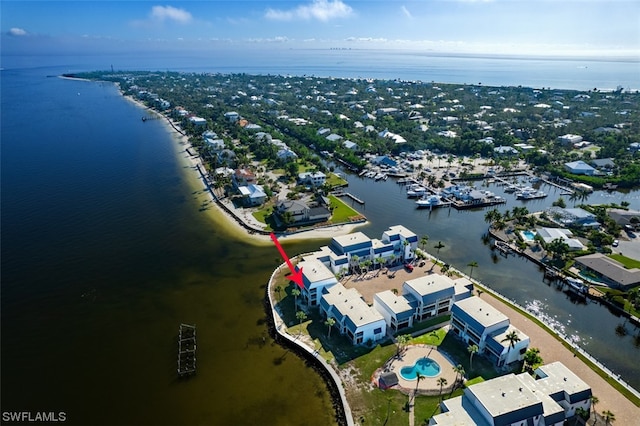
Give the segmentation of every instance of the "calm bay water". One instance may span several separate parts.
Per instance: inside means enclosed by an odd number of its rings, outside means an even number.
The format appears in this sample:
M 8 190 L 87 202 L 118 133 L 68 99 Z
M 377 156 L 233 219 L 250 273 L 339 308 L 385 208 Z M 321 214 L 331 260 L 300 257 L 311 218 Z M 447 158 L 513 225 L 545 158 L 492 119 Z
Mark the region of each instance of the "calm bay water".
M 201 212 L 175 156 L 175 143 L 159 121 L 141 123 L 141 110 L 123 99 L 113 86 L 44 77 L 41 71 L 2 71 L 2 411 L 65 411 L 70 424 L 332 424 L 333 416 L 330 397 L 323 381 L 299 359 L 273 343 L 267 335 L 263 306 L 264 286 L 275 264 L 276 251 L 271 247 L 256 248 L 225 235 Z M 175 380 L 176 334 L 181 321 L 198 325 L 198 375 L 189 381 Z
M 272 247 L 254 247 L 228 235 L 197 208 L 201 205 L 176 158 L 175 144 L 159 121 L 140 123 L 141 110 L 124 100 L 113 86 L 45 77 L 65 72 L 108 68 L 112 62 L 119 69 L 167 69 L 165 58 L 49 58 L 50 68 L 31 58 L 3 58 L 2 85 L 2 410 L 66 411 L 69 424 L 331 424 L 333 416 L 326 385 L 303 362 L 271 342 L 267 335 L 262 304 L 265 284 L 275 264 L 276 252 Z M 373 223 L 362 231 L 376 237 L 391 224 L 401 223 L 446 245 L 438 255 L 463 270 L 472 259 L 480 265 L 473 273 L 493 288 L 523 304 L 534 302 L 551 321 L 638 389 L 640 380 L 635 360 L 638 354 L 629 337 L 619 338 L 613 330 L 620 321 L 598 305 L 574 305 L 561 293 L 541 283 L 541 274 L 534 265 L 515 259 L 494 258 L 480 239 L 486 228 L 482 212 L 417 211 L 392 181 L 376 183 L 376 192 L 370 191 L 372 182 L 350 177 L 350 191 L 368 201 L 364 212 Z M 570 88 L 571 72 L 534 76 L 523 63 L 513 76 L 513 63 L 500 69 L 499 63 L 481 60 L 478 73 L 469 72 L 468 61 L 433 59 L 429 68 L 416 57 L 385 58 L 375 75 L 359 75 L 370 68 L 372 59 L 337 51 L 320 56 L 303 55 L 293 68 L 283 54 L 267 65 L 266 55 L 248 62 L 239 55 L 223 62 L 215 58 L 186 57 L 179 69 L 416 79 L 466 83 L 542 85 Z M 198 324 L 198 376 L 188 381 L 175 381 L 175 337 L 180 321 Z M 617 66 L 623 71 L 609 80 L 634 87 L 630 72 L 637 64 Z M 314 241 L 286 248 L 290 254 L 316 249 L 322 242 Z M 587 88 L 609 86 L 596 78 L 579 83 Z M 552 193 L 548 200 L 528 203 L 530 211 L 556 198 Z M 636 207 L 637 192 L 628 196 Z M 554 67 L 545 62 L 538 71 Z

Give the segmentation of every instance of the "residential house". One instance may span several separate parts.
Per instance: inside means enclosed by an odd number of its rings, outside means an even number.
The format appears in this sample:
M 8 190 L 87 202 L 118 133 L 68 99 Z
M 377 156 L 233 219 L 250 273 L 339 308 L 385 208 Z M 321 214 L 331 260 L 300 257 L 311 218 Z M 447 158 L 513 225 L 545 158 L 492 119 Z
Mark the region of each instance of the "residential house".
M 326 182 L 326 175 L 322 172 L 318 171 L 316 172 L 306 172 L 298 174 L 298 181 L 302 184 L 307 184 L 318 187 L 324 185 Z
M 441 413 L 434 416 L 428 421 L 430 426 L 473 425 L 495 425 L 563 426 L 568 419 L 575 417 L 577 408 L 590 412 L 591 406 L 592 389 L 587 384 L 561 362 L 555 362 L 536 368 L 534 377 L 527 373 L 514 374 L 512 373 L 466 387 L 461 396 L 444 400 L 440 403 Z
M 263 204 L 266 200 L 267 196 L 262 186 L 255 184 L 250 184 L 246 186 L 242 186 L 238 187 L 238 190 L 243 199 L 244 206 L 258 206 Z
M 418 239 L 417 235 L 402 225 L 390 226 L 385 232 L 384 230 L 381 240 L 384 243 L 391 243 L 399 254 L 401 259 L 404 261 L 408 261 L 413 259 L 415 255 L 415 251 L 418 243 Z
M 230 111 L 232 112 L 226 112 L 224 115 L 224 116 L 228 121 L 232 123 L 236 123 L 240 119 L 240 115 L 236 112 L 234 111 Z
M 546 245 L 557 239 L 561 239 L 569 248 L 571 250 L 577 251 L 582 250 L 585 248 L 583 244 L 578 239 L 572 238 L 573 233 L 569 230 L 564 228 L 540 228 L 536 229 L 536 235 L 543 239 Z
M 372 343 L 382 339 L 386 336 L 386 323 L 384 317 L 375 309 L 366 303 L 355 289 L 351 289 L 347 290 L 342 284 L 338 283 L 332 286 L 324 286 L 323 293 L 320 302 L 320 309 L 324 316 L 328 318 L 334 318 L 336 327 L 340 333 L 348 337 L 354 345 Z
M 343 137 L 337 134 L 333 133 L 327 136 L 326 135 L 326 139 L 332 142 L 336 142 L 342 140 L 343 138 Z
M 326 206 L 316 202 L 312 203 L 300 200 L 284 200 L 276 203 L 275 208 L 275 212 L 281 223 L 287 226 L 296 226 L 326 221 L 331 217 L 331 212 Z
M 552 207 L 547 210 L 547 214 L 557 223 L 563 226 L 570 226 L 590 228 L 598 229 L 601 225 L 597 220 L 597 216 L 581 208 L 568 208 Z
M 235 187 L 238 188 L 242 186 L 246 186 L 256 182 L 256 177 L 253 172 L 247 169 L 239 168 L 235 172 L 232 178 Z
M 582 136 L 571 134 L 567 134 L 560 136 L 557 138 L 559 143 L 563 145 L 572 145 L 577 143 L 582 142 L 583 138 Z
M 612 287 L 619 288 L 626 290 L 638 285 L 640 285 L 640 269 L 636 268 L 627 269 L 623 264 L 601 253 L 596 253 L 578 257 L 575 258 L 576 264 L 597 275 L 600 281 Z
M 582 160 L 577 161 L 565 163 L 565 169 L 569 172 L 573 174 L 588 175 L 592 175 L 596 174 L 596 169 L 592 167 Z
M 613 209 L 609 209 L 607 212 L 610 217 L 619 225 L 624 227 L 628 225 L 635 228 L 635 227 L 640 226 L 640 211 L 636 210 Z
M 277 158 L 280 160 L 287 161 L 296 159 L 298 156 L 295 152 L 291 150 L 287 147 L 287 148 L 280 149 L 276 154 Z

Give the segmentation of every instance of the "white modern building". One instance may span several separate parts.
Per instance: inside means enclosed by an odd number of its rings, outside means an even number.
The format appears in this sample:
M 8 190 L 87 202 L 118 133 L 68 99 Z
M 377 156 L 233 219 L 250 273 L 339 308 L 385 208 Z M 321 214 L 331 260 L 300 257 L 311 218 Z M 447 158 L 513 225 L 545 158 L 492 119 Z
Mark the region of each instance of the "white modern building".
M 382 315 L 376 310 L 365 302 L 359 293 L 354 289 L 347 289 L 339 283 L 329 287 L 327 285 L 323 290 L 323 295 L 320 302 L 320 308 L 325 317 L 335 319 L 334 327 L 338 329 L 340 333 L 346 336 L 351 340 L 354 345 L 372 343 L 382 339 L 386 336 L 386 322 Z
M 324 289 L 336 285 L 338 282 L 334 274 L 316 259 L 308 259 L 300 262 L 296 265 L 298 269 L 302 269 L 303 283 L 303 287 L 300 289 L 302 301 L 310 306 L 315 306 L 319 305 L 321 295 Z
M 529 337 L 511 325 L 508 317 L 477 296 L 473 296 L 454 303 L 451 309 L 450 331 L 469 344 L 478 345 L 478 354 L 483 354 L 498 366 L 501 366 L 522 360 L 530 341 Z M 514 343 L 505 337 L 514 331 L 519 340 Z
M 555 362 L 535 369 L 535 377 L 525 373 L 515 375 L 513 373 L 483 382 L 471 385 L 465 389 L 462 396 L 445 400 L 440 405 L 442 413 L 432 417 L 428 424 L 432 426 L 474 425 L 485 426 L 562 426 L 567 419 L 574 417 L 578 408 L 590 411 L 592 391 L 590 387 L 563 364 L 559 362 Z

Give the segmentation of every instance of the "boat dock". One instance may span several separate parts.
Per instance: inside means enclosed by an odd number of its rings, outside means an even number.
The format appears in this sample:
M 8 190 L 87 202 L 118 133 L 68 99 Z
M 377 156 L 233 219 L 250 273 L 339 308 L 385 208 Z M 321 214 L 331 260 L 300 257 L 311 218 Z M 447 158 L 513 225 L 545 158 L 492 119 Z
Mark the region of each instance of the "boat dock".
M 356 202 L 362 205 L 366 204 L 365 203 L 364 201 L 359 198 L 348 192 L 337 192 L 333 195 L 340 197 L 345 196 L 350 198 Z
M 482 208 L 507 203 L 506 199 L 500 198 L 500 199 L 497 198 L 493 199 L 484 199 L 480 201 L 467 202 L 453 199 L 449 199 L 449 201 L 454 208 L 458 210 L 461 210 L 477 208 Z
M 179 328 L 178 343 L 177 372 L 179 377 L 189 376 L 195 374 L 196 370 L 196 358 L 195 354 L 196 350 L 196 326 L 182 323 Z

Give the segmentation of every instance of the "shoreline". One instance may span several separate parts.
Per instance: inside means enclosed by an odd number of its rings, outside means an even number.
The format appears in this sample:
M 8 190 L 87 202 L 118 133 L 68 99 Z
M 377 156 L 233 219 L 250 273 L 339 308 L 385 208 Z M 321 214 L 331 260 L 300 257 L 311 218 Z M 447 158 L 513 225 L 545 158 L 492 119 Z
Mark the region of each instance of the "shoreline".
M 176 155 L 180 165 L 191 169 L 195 173 L 184 173 L 189 185 L 195 190 L 201 191 L 197 198 L 203 197 L 205 202 L 209 203 L 215 208 L 211 210 L 207 209 L 207 215 L 224 229 L 230 236 L 242 238 L 246 242 L 255 245 L 268 245 L 272 244 L 269 231 L 262 229 L 256 228 L 245 212 L 244 220 L 241 214 L 235 214 L 231 212 L 234 208 L 227 203 L 217 200 L 205 177 L 201 171 L 206 169 L 199 156 L 189 153 L 193 148 L 189 141 L 188 135 L 184 134 L 179 124 L 154 109 L 147 106 L 130 95 L 125 95 L 121 93 L 123 98 L 158 117 L 176 143 L 174 145 Z M 356 223 L 347 223 L 332 225 L 289 233 L 276 233 L 280 241 L 296 241 L 312 239 L 329 239 L 334 236 L 343 235 L 353 232 L 357 228 L 368 224 L 368 221 Z
M 205 168 L 198 155 L 192 155 L 189 151 L 192 147 L 187 136 L 182 132 L 179 126 L 169 118 L 130 96 L 123 96 L 124 98 L 159 117 L 176 142 L 174 146 L 180 166 L 194 170 L 184 174 L 190 186 L 201 191 L 197 195 L 198 199 L 204 198 L 216 207 L 212 209 L 207 209 L 206 214 L 223 228 L 226 233 L 254 245 L 268 245 L 273 244 L 268 234 L 263 235 L 251 233 L 240 224 L 241 217 L 232 215 L 220 206 L 200 170 Z M 638 415 L 638 407 L 631 403 L 628 399 L 623 397 L 631 406 L 621 413 L 619 406 L 612 404 L 616 399 L 600 396 L 613 391 L 617 396 L 624 396 L 593 371 L 591 366 L 577 357 L 577 361 L 581 364 L 606 385 L 599 385 L 600 393 L 596 392 L 593 384 L 589 383 L 600 400 L 597 407 L 610 409 L 615 412 L 617 420 L 626 419 L 629 413 L 629 419 L 633 418 L 634 412 Z M 296 233 L 277 235 L 280 240 L 328 239 L 337 235 L 347 234 L 359 226 L 365 225 L 369 222 L 355 224 L 334 225 L 326 228 L 307 230 Z M 500 295 L 496 294 L 503 309 L 517 311 L 518 306 Z M 535 324 L 529 325 L 537 327 L 558 343 L 556 337 L 563 338 L 554 332 L 546 330 L 542 327 Z M 575 357 L 567 348 L 562 348 L 568 353 L 563 355 L 561 361 L 566 359 L 570 361 Z M 277 314 L 273 301 L 267 297 L 275 319 Z M 541 347 L 541 353 L 545 353 L 544 347 Z M 297 345 L 303 342 L 290 342 Z M 340 380 L 339 388 L 344 385 Z M 344 409 L 349 412 L 348 405 Z M 275 329 L 281 334 L 279 328 Z M 487 289 L 493 293 L 492 289 Z

